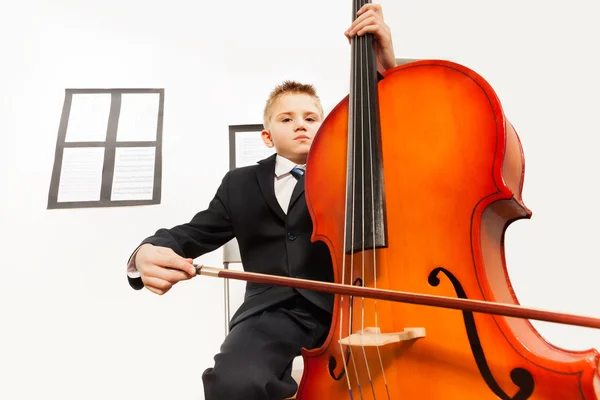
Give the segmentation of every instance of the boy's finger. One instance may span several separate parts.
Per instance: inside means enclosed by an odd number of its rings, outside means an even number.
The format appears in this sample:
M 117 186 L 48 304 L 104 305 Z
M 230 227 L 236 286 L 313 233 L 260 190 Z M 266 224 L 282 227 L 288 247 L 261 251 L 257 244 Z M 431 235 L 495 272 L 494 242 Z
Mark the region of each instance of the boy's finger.
M 157 289 L 147 285 L 145 285 L 145 288 L 153 293 L 157 294 L 158 295 L 162 295 L 163 293 L 163 292 Z
M 162 260 L 165 262 L 161 262 L 155 258 L 145 265 L 144 274 L 147 277 L 158 278 L 164 281 L 174 284 L 180 281 L 190 279 L 197 274 L 196 268 L 191 264 L 189 264 L 190 267 L 180 268 L 179 262 L 174 262 L 167 260 Z M 189 265 L 186 261 L 183 265 Z M 190 259 L 181 259 L 185 261 Z
M 368 15 L 366 14 L 360 14 L 362 15 L 358 15 L 352 22 L 350 26 L 347 30 L 346 33 L 351 33 L 349 32 L 353 31 L 357 24 L 358 24 L 365 20 L 364 19 L 368 18 Z
M 367 13 L 369 14 L 364 14 L 360 16 L 353 22 L 351 27 L 345 32 L 350 35 L 353 35 L 366 25 L 375 25 L 382 21 L 378 16 L 372 13 Z
M 146 288 L 147 288 L 154 293 L 161 295 L 167 292 L 171 289 L 172 285 L 171 283 L 162 279 L 154 277 L 146 277 L 144 280 L 144 284 Z
M 361 15 L 370 10 L 374 11 L 382 17 L 383 17 L 382 8 L 380 4 L 373 3 L 369 3 L 364 5 L 358 10 L 357 15 Z
M 368 25 L 364 27 L 357 32 L 357 35 L 361 36 L 367 33 L 371 33 L 377 36 L 379 33 L 379 36 L 382 32 L 379 26 Z
M 187 272 L 191 275 L 195 275 L 196 271 L 192 264 L 189 260 L 182 257 L 173 252 L 172 254 L 158 254 L 151 260 L 154 264 L 170 268 L 176 269 Z
M 196 275 L 196 270 L 193 266 L 193 259 L 189 258 L 184 258 L 180 256 L 176 253 L 170 248 L 165 248 L 159 247 L 157 254 L 157 259 L 160 258 L 160 262 L 156 262 L 156 264 L 161 265 L 172 268 L 179 269 L 188 273 L 192 275 Z
M 363 34 L 366 32 L 376 32 L 381 30 L 381 27 L 376 23 L 377 21 L 372 17 L 368 17 L 370 18 L 366 19 L 354 27 L 354 28 L 348 33 L 352 35 L 359 34 Z
M 189 274 L 185 271 L 183 271 L 166 267 L 155 266 L 155 268 L 147 276 L 158 278 L 169 283 L 174 284 L 180 281 L 184 280 L 188 280 L 192 278 L 192 274 Z

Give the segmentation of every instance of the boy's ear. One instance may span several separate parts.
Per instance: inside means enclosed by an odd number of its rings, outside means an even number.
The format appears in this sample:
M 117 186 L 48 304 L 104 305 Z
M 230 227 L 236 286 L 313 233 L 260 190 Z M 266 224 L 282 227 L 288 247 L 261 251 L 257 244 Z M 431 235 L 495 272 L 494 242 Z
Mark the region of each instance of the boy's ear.
M 274 147 L 274 144 L 272 140 L 270 132 L 269 132 L 266 130 L 262 130 L 261 135 L 262 139 L 266 146 L 270 148 Z

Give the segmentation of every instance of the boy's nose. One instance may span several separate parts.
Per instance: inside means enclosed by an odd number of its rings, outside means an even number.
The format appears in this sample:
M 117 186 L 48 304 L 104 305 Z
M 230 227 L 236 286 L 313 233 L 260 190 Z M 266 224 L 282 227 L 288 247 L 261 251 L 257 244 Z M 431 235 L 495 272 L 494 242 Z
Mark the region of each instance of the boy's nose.
M 296 122 L 295 130 L 306 130 L 306 124 L 304 120 L 303 120 Z

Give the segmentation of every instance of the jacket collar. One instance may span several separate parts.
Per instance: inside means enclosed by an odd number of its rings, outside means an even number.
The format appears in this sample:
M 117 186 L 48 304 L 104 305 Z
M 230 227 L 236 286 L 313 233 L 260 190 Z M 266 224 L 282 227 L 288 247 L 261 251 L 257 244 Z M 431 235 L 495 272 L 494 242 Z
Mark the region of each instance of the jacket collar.
M 288 173 L 296 164 L 276 154 L 274 154 L 269 157 L 258 162 L 257 177 L 261 191 L 266 202 L 278 217 L 285 221 L 286 215 L 279 204 L 275 195 L 274 185 L 274 181 L 276 174 L 283 174 Z M 291 196 L 288 209 L 291 209 L 300 196 L 304 193 L 304 176 L 300 176 Z
M 285 175 L 290 173 L 291 170 L 295 167 L 300 167 L 305 168 L 305 164 L 297 164 L 286 158 L 280 155 L 276 155 L 275 162 L 275 176 L 278 178 Z
M 286 215 L 279 204 L 275 195 L 274 186 L 274 174 L 276 158 L 277 154 L 273 154 L 273 155 L 258 162 L 257 175 L 258 183 L 264 199 L 277 216 L 284 220 L 286 219 Z

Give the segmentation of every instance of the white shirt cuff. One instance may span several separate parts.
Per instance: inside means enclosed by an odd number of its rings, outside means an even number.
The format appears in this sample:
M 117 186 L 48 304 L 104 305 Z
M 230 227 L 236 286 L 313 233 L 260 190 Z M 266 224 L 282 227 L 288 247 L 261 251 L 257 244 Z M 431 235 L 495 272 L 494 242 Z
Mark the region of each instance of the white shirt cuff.
M 137 270 L 135 262 L 136 255 L 139 249 L 139 246 L 138 249 L 136 249 L 134 253 L 131 257 L 127 265 L 127 276 L 130 278 L 134 279 L 139 278 L 141 277 L 141 273 Z

